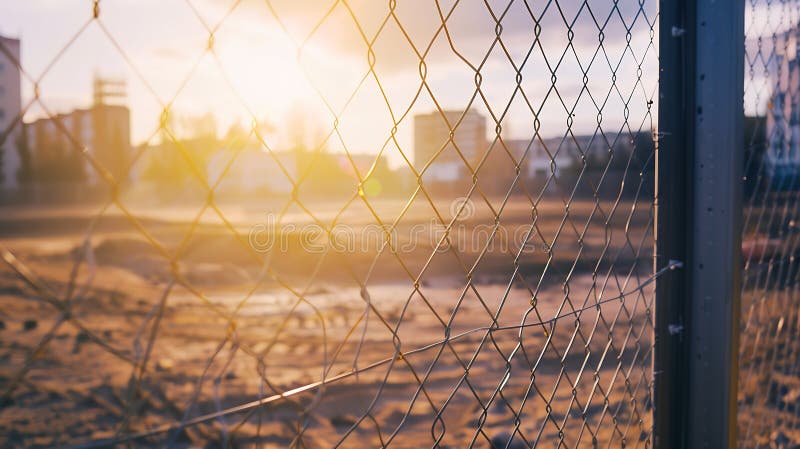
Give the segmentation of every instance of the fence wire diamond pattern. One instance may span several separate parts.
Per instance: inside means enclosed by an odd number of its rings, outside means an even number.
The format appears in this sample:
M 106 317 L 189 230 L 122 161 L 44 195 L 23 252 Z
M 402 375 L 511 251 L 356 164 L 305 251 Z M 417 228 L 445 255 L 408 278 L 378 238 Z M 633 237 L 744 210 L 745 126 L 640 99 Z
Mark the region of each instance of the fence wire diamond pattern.
M 49 200 L 53 191 L 63 194 L 68 184 L 20 188 L 19 195 L 42 207 L 8 206 L 3 239 L 0 443 L 33 447 L 177 446 L 270 447 L 651 447 L 653 280 L 670 268 L 652 254 L 654 130 L 657 83 L 657 12 L 655 2 L 551 1 L 318 2 L 186 1 L 180 17 L 173 6 L 153 9 L 153 23 L 192 23 L 197 55 L 187 50 L 169 90 L 141 60 L 118 2 L 73 2 L 87 14 L 44 67 L 34 71 L 0 40 L 0 51 L 19 69 L 27 98 L 0 138 L 8 147 L 44 119 L 67 145 L 63 161 L 75 161 L 97 185 L 79 201 Z M 155 126 L 128 155 L 88 145 L 46 90 L 96 43 L 114 55 L 131 84 L 130 107 L 143 104 Z M 199 97 L 213 97 L 244 119 L 218 140 L 214 155 L 197 148 L 200 137 L 187 138 L 175 116 Z M 295 121 L 267 123 L 255 97 L 279 104 L 291 84 L 304 86 L 306 111 Z M 253 18 L 283 49 L 272 54 L 236 36 Z M 248 195 L 229 193 L 251 176 L 278 187 Z M 346 48 L 348 56 L 330 67 L 330 48 Z M 266 94 L 242 81 L 251 69 Z M 272 169 L 247 175 L 253 160 Z M 41 156 L 29 141 L 32 161 Z
M 746 3 L 745 44 L 745 153 L 743 231 L 743 261 L 741 327 L 739 354 L 739 447 L 792 447 L 799 442 L 797 431 L 797 412 L 795 394 L 797 390 L 797 341 L 796 270 L 798 203 L 797 189 L 796 124 L 798 98 L 796 44 L 800 7 L 796 2 L 780 2 L 750 1 Z

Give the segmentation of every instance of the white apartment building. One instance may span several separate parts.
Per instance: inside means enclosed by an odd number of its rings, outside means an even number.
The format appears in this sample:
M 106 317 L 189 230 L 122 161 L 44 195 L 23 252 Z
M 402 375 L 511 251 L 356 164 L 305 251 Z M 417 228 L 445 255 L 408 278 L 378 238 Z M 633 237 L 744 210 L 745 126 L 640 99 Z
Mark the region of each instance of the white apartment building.
M 2 187 L 6 189 L 12 189 L 18 186 L 17 177 L 20 161 L 16 146 L 17 135 L 22 126 L 20 122 L 14 126 L 17 118 L 21 111 L 21 77 L 18 65 L 20 58 L 20 40 L 0 36 L 0 139 L 6 135 L 5 139 L 0 145 L 0 153 L 2 157 Z

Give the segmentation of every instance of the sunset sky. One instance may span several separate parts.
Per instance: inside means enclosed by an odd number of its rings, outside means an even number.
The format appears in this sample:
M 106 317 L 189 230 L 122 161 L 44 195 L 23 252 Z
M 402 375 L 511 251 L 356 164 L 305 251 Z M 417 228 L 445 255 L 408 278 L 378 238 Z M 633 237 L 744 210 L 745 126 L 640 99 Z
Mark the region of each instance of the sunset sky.
M 45 104 L 53 111 L 65 111 L 90 104 L 93 74 L 127 79 L 134 143 L 144 142 L 157 128 L 163 105 L 179 93 L 172 106 L 175 115 L 200 115 L 210 112 L 216 117 L 220 134 L 236 120 L 249 125 L 252 115 L 276 127 L 275 147 L 287 144 L 281 131 L 295 110 L 309 111 L 317 127 L 330 131 L 338 114 L 341 137 L 328 145 L 334 151 L 348 150 L 359 153 L 377 153 L 390 134 L 394 121 L 399 121 L 397 133 L 402 150 L 411 153 L 412 115 L 434 110 L 432 95 L 424 90 L 414 99 L 421 85 L 419 60 L 402 31 L 421 52 L 433 41 L 426 58 L 426 79 L 437 103 L 448 109 L 464 109 L 476 92 L 474 67 L 481 67 L 481 93 L 497 118 L 509 107 L 503 123 L 507 137 L 528 138 L 533 134 L 534 117 L 521 94 L 514 94 L 516 73 L 500 45 L 492 45 L 496 34 L 493 15 L 500 18 L 509 1 L 490 1 L 491 10 L 481 1 L 439 1 L 449 34 L 438 31 L 441 21 L 435 2 L 426 0 L 398 0 L 395 15 L 382 25 L 389 13 L 388 2 L 363 0 L 335 3 L 329 0 L 302 1 L 144 0 L 101 0 L 99 23 L 90 23 L 42 78 L 39 89 Z M 622 2 L 621 14 L 612 14 L 604 28 L 604 52 L 598 52 L 598 23 L 607 21 L 613 2 L 597 0 L 584 7 L 573 26 L 575 56 L 570 49 L 556 70 L 555 85 L 561 98 L 551 91 L 551 67 L 555 67 L 567 45 L 567 27 L 561 14 L 571 22 L 582 3 L 565 1 L 542 12 L 547 2 L 528 1 L 529 8 L 540 19 L 543 50 L 537 45 L 522 65 L 535 37 L 535 24 L 523 0 L 513 1 L 502 19 L 502 40 L 517 66 L 521 66 L 522 88 L 538 115 L 544 137 L 564 135 L 568 116 L 565 107 L 572 108 L 584 85 L 578 62 L 588 69 L 588 87 L 593 96 L 583 91 L 573 117 L 577 132 L 591 132 L 596 126 L 599 106 L 603 108 L 602 123 L 606 132 L 617 132 L 624 120 L 624 102 L 630 97 L 629 123 L 636 131 L 644 119 L 647 100 L 654 96 L 658 67 L 656 48 L 650 47 L 650 23 L 657 21 L 653 1 L 637 19 L 638 2 Z M 39 78 L 53 60 L 92 15 L 91 0 L 33 0 L 6 2 L 0 7 L 0 34 L 22 38 L 22 67 L 32 78 Z M 384 93 L 371 74 L 357 88 L 369 69 L 368 48 L 360 32 L 370 40 L 374 39 L 375 70 Z M 479 94 L 471 107 L 489 117 L 489 110 Z M 33 95 L 33 85 L 25 79 L 22 98 L 27 102 Z M 210 35 L 205 25 L 214 30 L 215 55 L 206 52 Z M 631 33 L 631 48 L 626 51 L 623 16 Z M 609 97 L 604 96 L 612 87 L 612 68 L 616 69 L 617 88 Z M 636 83 L 638 60 L 642 62 L 643 86 Z M 41 107 L 30 108 L 26 120 L 42 115 Z M 395 164 L 400 159 L 396 147 L 386 151 Z M 489 119 L 489 131 L 494 134 L 494 122 Z

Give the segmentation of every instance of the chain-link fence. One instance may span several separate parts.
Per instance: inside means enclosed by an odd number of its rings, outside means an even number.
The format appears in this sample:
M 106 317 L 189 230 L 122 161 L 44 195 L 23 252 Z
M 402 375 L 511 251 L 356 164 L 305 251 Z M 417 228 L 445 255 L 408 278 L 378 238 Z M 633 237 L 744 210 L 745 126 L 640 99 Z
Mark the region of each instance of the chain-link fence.
M 3 150 L 4 202 L 0 215 L 4 268 L 0 293 L 0 445 L 12 447 L 459 447 L 651 447 L 654 279 L 672 268 L 659 260 L 653 269 L 655 106 L 658 77 L 658 14 L 656 1 L 330 1 L 129 2 L 77 1 L 4 5 L 0 33 L 22 26 L 21 39 L 0 39 L 0 146 Z M 750 407 L 794 407 L 792 383 L 762 380 L 773 371 L 794 372 L 778 353 L 790 353 L 791 316 L 767 335 L 758 324 L 787 309 L 772 301 L 790 301 L 791 252 L 762 252 L 749 263 L 746 306 L 755 312 L 742 338 L 743 364 L 753 370 L 755 393 L 742 399 Z M 755 189 L 750 228 L 782 237 L 792 232 L 793 195 Z M 754 345 L 775 347 L 768 357 L 746 358 Z M 752 421 L 756 434 L 772 423 Z M 763 58 L 749 64 L 761 71 Z
M 742 241 L 743 263 L 739 390 L 739 447 L 795 447 L 800 441 L 798 430 L 798 327 L 797 282 L 798 183 L 798 100 L 798 59 L 797 44 L 800 7 L 797 2 L 768 2 L 755 0 L 746 2 L 745 117 L 744 221 Z

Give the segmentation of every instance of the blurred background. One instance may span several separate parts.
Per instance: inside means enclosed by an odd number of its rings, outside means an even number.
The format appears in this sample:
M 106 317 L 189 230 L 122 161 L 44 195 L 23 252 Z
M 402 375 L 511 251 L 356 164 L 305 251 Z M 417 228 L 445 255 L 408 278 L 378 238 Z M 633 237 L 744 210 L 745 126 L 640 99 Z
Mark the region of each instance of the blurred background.
M 565 447 L 624 443 L 647 448 L 651 430 L 654 140 L 658 74 L 657 2 L 561 1 L 474 1 L 36 0 L 0 6 L 0 246 L 5 263 L 0 272 L 0 445 L 35 447 L 173 446 L 184 447 L 530 447 L 543 440 Z

